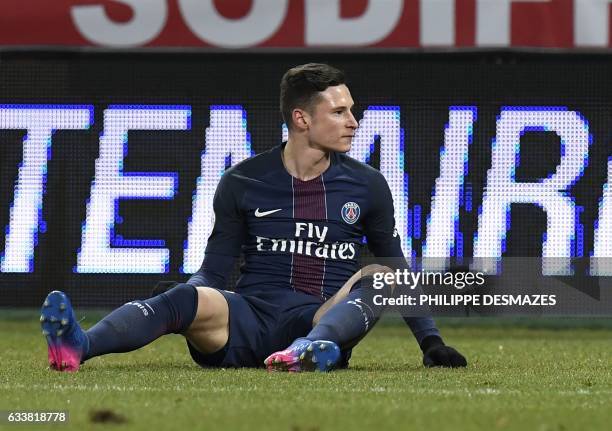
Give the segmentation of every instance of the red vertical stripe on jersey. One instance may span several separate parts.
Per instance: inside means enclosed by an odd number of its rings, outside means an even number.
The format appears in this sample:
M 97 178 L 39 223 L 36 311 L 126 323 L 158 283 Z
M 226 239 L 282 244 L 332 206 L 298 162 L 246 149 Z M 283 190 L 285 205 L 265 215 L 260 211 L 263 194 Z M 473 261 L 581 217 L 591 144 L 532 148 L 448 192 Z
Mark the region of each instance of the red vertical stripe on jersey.
M 326 211 L 326 201 L 324 184 L 321 176 L 309 181 L 303 181 L 293 178 L 293 193 L 294 219 L 311 220 L 325 220 L 327 216 Z M 325 263 L 324 259 L 295 253 L 293 256 L 292 275 L 292 283 L 294 289 L 308 294 L 320 296 L 322 291 Z M 317 238 L 308 238 L 304 235 L 298 239 L 303 241 L 305 250 L 307 241 L 317 242 Z

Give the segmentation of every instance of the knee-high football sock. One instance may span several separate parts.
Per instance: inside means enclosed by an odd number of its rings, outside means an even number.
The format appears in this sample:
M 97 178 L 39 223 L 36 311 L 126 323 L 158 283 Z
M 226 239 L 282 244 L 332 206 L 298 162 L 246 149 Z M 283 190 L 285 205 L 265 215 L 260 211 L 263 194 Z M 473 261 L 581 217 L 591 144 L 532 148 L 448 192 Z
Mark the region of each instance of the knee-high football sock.
M 86 332 L 89 342 L 89 350 L 82 360 L 109 353 L 128 352 L 144 346 L 165 334 L 184 332 L 194 320 L 197 309 L 197 289 L 189 284 L 180 284 L 175 287 L 150 299 L 128 302 L 112 312 Z
M 356 345 L 367 333 L 379 319 L 385 307 L 381 305 L 376 305 L 373 299 L 374 295 L 380 295 L 381 291 L 366 287 L 362 287 L 351 291 L 343 300 L 332 307 L 322 316 L 318 323 L 305 338 L 312 341 L 319 340 L 327 340 L 335 342 L 343 350 L 350 349 Z
M 406 324 L 408 325 L 419 345 L 420 345 L 426 337 L 434 336 L 441 339 L 440 333 L 436 325 L 434 320 L 431 316 L 431 311 L 427 305 L 421 306 L 406 307 L 400 306 L 396 307 Z M 395 288 L 394 295 L 397 299 L 403 295 L 415 297 L 416 298 L 423 293 L 422 287 L 418 286 L 414 289 L 409 288 L 405 285 L 399 285 Z

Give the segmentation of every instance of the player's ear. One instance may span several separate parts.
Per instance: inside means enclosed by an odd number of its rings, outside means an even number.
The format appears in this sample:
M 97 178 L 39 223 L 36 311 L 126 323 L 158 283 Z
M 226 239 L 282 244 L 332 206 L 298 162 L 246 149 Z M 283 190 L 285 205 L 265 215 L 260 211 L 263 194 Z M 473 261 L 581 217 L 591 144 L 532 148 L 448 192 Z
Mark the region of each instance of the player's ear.
M 310 118 L 307 112 L 301 109 L 297 108 L 292 111 L 292 115 L 293 125 L 299 130 L 307 130 L 309 126 L 310 122 Z

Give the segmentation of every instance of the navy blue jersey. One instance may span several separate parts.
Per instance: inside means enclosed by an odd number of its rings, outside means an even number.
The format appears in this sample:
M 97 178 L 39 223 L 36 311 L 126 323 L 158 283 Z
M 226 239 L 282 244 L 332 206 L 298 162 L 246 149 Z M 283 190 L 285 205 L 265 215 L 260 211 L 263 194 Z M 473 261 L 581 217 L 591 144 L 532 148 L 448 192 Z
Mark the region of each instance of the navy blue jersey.
M 284 167 L 281 156 L 282 145 L 244 161 L 226 171 L 219 182 L 213 203 L 215 216 L 214 228 L 208 240 L 204 262 L 201 269 L 189 279 L 191 284 L 224 288 L 225 279 L 236 256 L 244 253 L 244 264 L 235 291 L 251 293 L 271 288 L 281 288 L 304 292 L 324 300 L 330 297 L 357 271 L 364 235 L 370 249 L 376 256 L 403 257 L 399 237 L 395 229 L 393 201 L 387 182 L 380 172 L 343 154 L 334 153 L 330 154 L 330 166 L 323 174 L 309 181 L 302 181 L 291 176 Z

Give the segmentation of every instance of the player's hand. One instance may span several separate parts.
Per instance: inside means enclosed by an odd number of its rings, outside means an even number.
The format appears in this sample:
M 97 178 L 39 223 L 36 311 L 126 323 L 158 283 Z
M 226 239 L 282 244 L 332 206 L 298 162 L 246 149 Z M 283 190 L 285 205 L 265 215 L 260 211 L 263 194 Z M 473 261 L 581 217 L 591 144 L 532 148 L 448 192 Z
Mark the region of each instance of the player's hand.
M 421 348 L 423 352 L 423 364 L 427 367 L 449 367 L 454 368 L 467 366 L 467 361 L 465 357 L 455 349 L 452 347 L 445 345 L 441 338 L 436 336 L 431 336 L 424 339 L 421 344 Z

